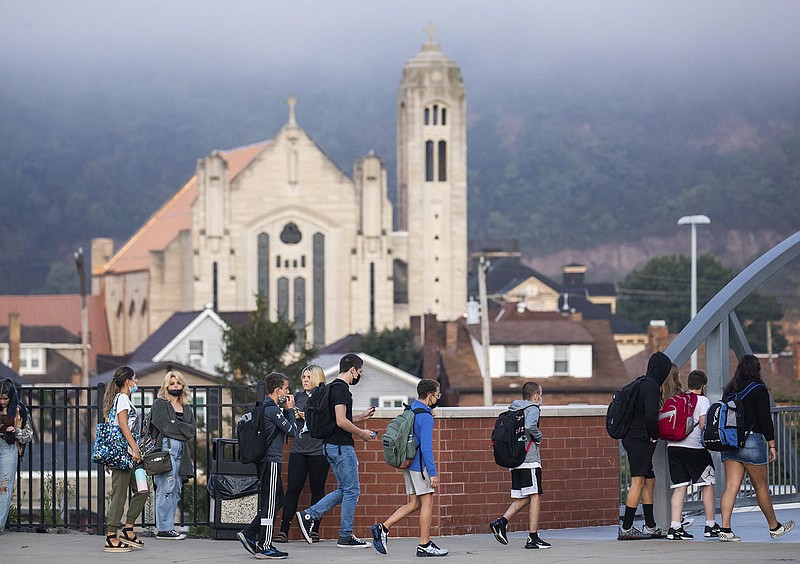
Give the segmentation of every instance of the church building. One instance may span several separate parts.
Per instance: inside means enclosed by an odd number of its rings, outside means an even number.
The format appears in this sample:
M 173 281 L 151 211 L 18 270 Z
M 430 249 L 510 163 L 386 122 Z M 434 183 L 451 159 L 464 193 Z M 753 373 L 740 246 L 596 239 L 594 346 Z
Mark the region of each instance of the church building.
M 228 150 L 219 150 L 198 159 L 194 175 L 117 251 L 109 238 L 92 240 L 93 293 L 103 297 L 113 354 L 128 354 L 175 312 L 201 310 L 209 304 L 219 311 L 254 311 L 257 295 L 262 295 L 272 319 L 292 320 L 312 345 L 321 346 L 351 333 L 409 325 L 410 317 L 430 313 L 445 321 L 459 318 L 465 312 L 467 280 L 467 181 L 466 94 L 459 66 L 442 52 L 429 27 L 427 43 L 405 64 L 397 94 L 397 227 L 393 227 L 394 208 L 387 195 L 387 177 L 384 162 L 371 152 L 355 161 L 351 177 L 339 168 L 298 124 L 294 99 L 290 97 L 288 121 L 272 140 Z

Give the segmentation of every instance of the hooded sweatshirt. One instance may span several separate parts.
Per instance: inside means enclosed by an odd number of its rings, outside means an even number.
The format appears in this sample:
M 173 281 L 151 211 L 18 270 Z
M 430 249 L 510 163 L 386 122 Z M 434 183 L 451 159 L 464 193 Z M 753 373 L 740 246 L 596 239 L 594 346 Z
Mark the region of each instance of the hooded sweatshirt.
M 661 386 L 667 378 L 671 369 L 672 362 L 663 352 L 655 352 L 649 359 L 645 378 L 639 388 L 634 407 L 633 421 L 630 428 L 625 436 L 646 440 L 658 438 L 658 412 L 660 408 Z
M 517 468 L 526 468 L 541 467 L 541 461 L 539 447 L 543 437 L 538 425 L 540 416 L 540 410 L 541 404 L 530 400 L 518 399 L 509 406 L 509 410 L 514 411 L 525 409 L 525 432 L 527 453 L 524 462 Z

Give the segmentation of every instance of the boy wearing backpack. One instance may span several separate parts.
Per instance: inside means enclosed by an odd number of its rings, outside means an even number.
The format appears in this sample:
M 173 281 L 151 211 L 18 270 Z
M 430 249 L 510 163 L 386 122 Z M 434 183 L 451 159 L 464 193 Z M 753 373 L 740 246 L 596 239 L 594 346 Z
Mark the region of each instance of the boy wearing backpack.
M 398 509 L 383 523 L 377 523 L 370 528 L 375 549 L 382 554 L 387 554 L 387 543 L 390 527 L 414 512 L 419 511 L 420 538 L 416 553 L 420 557 L 435 557 L 446 556 L 450 551 L 438 547 L 430 539 L 434 491 L 440 485 L 432 449 L 434 421 L 432 410 L 437 407 L 441 395 L 439 382 L 429 379 L 422 379 L 417 386 L 418 399 L 409 407 L 414 412 L 413 435 L 414 441 L 417 446 L 415 457 L 408 468 L 402 469 L 409 501 Z
M 541 484 L 542 472 L 539 446 L 543 437 L 538 427 L 542 401 L 542 387 L 534 382 L 527 382 L 522 389 L 522 399 L 516 400 L 508 408 L 513 411 L 525 410 L 525 437 L 527 453 L 523 463 L 511 470 L 511 496 L 514 500 L 509 506 L 504 515 L 488 524 L 497 541 L 504 545 L 508 545 L 507 526 L 510 518 L 527 505 L 529 509 L 529 535 L 525 544 L 525 549 L 547 549 L 552 545 L 538 537 L 538 525 L 541 501 L 542 488 Z
M 672 492 L 671 511 L 671 523 L 667 535 L 669 540 L 681 540 L 692 539 L 693 535 L 685 531 L 681 525 L 683 505 L 689 483 L 702 488 L 702 499 L 706 516 L 705 537 L 719 537 L 719 527 L 715 521 L 715 473 L 711 455 L 703 446 L 701 440 L 706 423 L 706 416 L 710 403 L 706 395 L 707 374 L 700 370 L 693 370 L 688 374 L 687 385 L 690 394 L 696 395 L 696 404 L 692 416 L 695 427 L 684 440 L 667 442 L 668 461 Z
M 277 512 L 283 505 L 284 496 L 281 478 L 281 467 L 284 437 L 295 437 L 297 430 L 294 409 L 294 399 L 289 390 L 288 379 L 283 373 L 273 372 L 266 377 L 265 386 L 267 394 L 264 400 L 261 432 L 258 440 L 266 441 L 266 448 L 263 458 L 255 463 L 260 481 L 258 503 L 259 510 L 249 525 L 236 535 L 244 548 L 258 559 L 285 559 L 289 554 L 276 549 L 272 544 L 273 523 Z

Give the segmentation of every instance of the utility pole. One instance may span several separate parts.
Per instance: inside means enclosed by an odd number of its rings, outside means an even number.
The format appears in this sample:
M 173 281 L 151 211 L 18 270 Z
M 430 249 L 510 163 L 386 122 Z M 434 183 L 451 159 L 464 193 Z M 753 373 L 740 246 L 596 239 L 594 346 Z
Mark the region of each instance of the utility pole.
M 82 247 L 74 254 L 74 258 L 78 273 L 80 282 L 81 306 L 81 377 L 80 388 L 88 388 L 88 318 L 87 295 L 87 286 L 84 255 Z M 81 390 L 82 401 L 85 396 L 86 390 Z M 86 404 L 83 400 L 81 404 Z
M 478 277 L 479 285 L 479 296 L 481 312 L 481 338 L 483 349 L 483 369 L 482 374 L 483 386 L 484 406 L 493 406 L 493 396 L 490 369 L 490 353 L 489 355 L 490 343 L 488 313 L 487 296 L 485 274 L 487 266 L 484 256 L 480 256 Z

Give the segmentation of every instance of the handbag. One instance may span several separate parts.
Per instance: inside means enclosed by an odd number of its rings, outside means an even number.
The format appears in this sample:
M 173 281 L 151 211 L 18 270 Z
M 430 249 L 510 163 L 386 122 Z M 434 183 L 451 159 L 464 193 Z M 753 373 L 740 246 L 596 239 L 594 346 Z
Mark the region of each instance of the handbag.
M 141 435 L 137 443 L 140 449 L 142 456 L 142 463 L 147 474 L 150 476 L 172 471 L 172 463 L 169 450 L 163 450 L 163 441 L 159 444 L 156 439 L 158 435 L 153 435 L 151 422 L 152 412 L 152 408 L 145 417 L 143 422 Z M 169 447 L 171 448 L 171 439 L 167 437 Z
M 172 471 L 172 463 L 170 453 L 170 451 L 158 450 L 147 454 L 143 455 L 142 459 L 143 465 L 147 475 L 156 475 Z
M 134 468 L 134 460 L 128 450 L 128 444 L 119 427 L 115 422 L 118 394 L 113 403 L 106 421 L 96 424 L 96 435 L 92 453 L 92 461 L 115 469 L 130 470 Z

